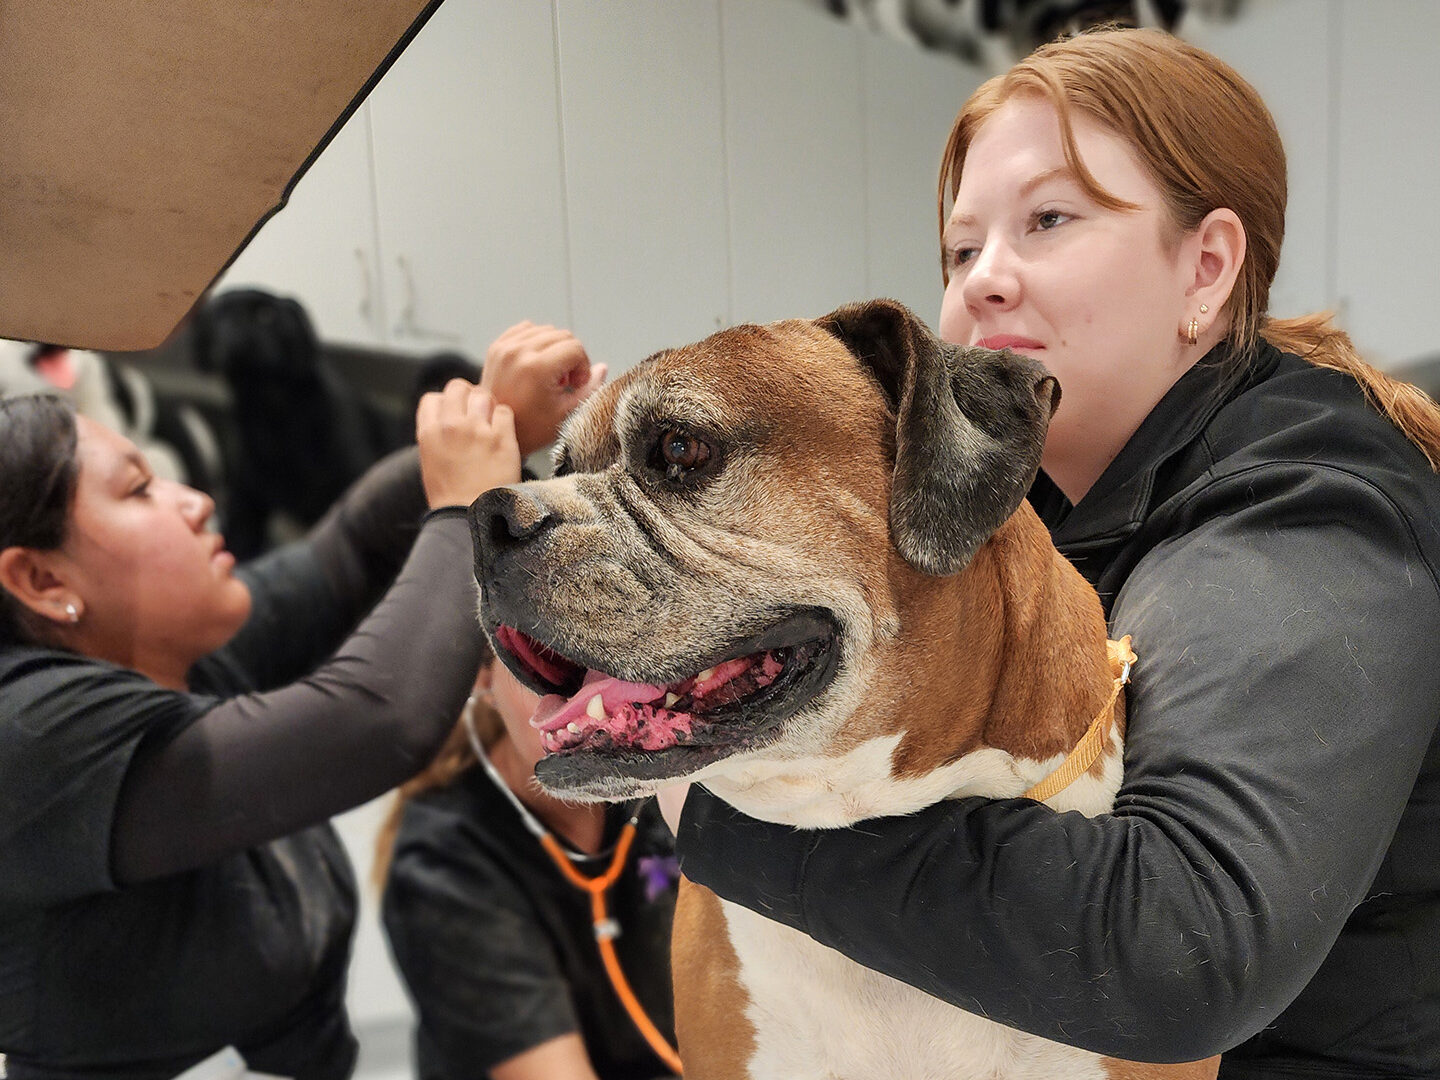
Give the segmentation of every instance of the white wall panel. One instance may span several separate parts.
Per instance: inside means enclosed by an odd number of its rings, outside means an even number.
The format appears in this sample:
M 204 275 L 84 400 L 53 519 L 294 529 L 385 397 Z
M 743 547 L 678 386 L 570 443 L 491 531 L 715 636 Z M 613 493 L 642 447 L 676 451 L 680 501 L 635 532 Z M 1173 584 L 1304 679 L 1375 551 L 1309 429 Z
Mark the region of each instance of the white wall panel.
M 732 321 L 753 322 L 818 315 L 866 294 L 864 140 L 859 69 L 860 31 L 800 4 L 764 0 L 721 0 L 733 309 Z
M 520 319 L 566 324 L 570 321 L 551 5 L 530 0 L 455 0 L 443 3 L 372 94 L 378 220 L 390 343 L 415 352 L 458 346 L 478 356 L 499 332 Z
M 362 105 L 300 179 L 285 207 L 265 224 L 217 282 L 215 291 L 254 286 L 297 298 L 305 305 L 321 339 L 366 344 L 380 342 L 383 307 L 379 294 L 367 106 Z
M 557 14 L 568 230 L 574 296 L 574 327 L 595 360 L 609 363 L 612 376 L 659 349 L 706 337 L 726 321 L 729 312 L 726 214 L 718 0 L 629 0 L 625 3 L 599 5 L 590 0 L 559 0 Z
M 1440 69 L 1435 45 L 1440 39 L 1440 4 L 1430 0 L 1344 0 L 1339 31 L 1339 147 L 1337 177 L 1336 287 L 1344 324 L 1361 350 L 1381 366 L 1394 366 L 1440 352 L 1440 326 L 1435 319 L 1440 296 L 1440 108 Z
M 932 52 L 926 52 L 876 33 L 862 36 L 866 162 L 867 296 L 887 296 L 904 302 L 933 327 L 937 324 L 943 288 L 940 270 L 940 248 L 935 201 L 940 159 L 951 125 L 963 102 L 984 78 L 980 70 Z
M 1335 304 L 1328 273 L 1332 252 L 1334 204 L 1331 191 L 1332 115 L 1332 32 L 1336 0 L 1249 0 L 1240 19 L 1228 24 L 1204 24 L 1204 31 L 1187 35 L 1194 43 L 1218 55 L 1255 87 L 1272 112 L 1286 149 L 1289 193 L 1281 261 L 1270 299 L 1270 313 L 1283 318 L 1330 308 Z

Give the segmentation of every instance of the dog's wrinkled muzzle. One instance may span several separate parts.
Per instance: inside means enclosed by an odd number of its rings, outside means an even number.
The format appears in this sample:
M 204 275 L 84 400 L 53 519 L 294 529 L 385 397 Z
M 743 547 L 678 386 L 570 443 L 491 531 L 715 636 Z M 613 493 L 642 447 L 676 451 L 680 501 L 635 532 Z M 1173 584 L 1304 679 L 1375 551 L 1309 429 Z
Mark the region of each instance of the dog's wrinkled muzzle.
M 544 505 L 518 487 L 501 487 L 486 492 L 471 505 L 467 515 L 473 543 L 475 577 L 483 591 L 505 578 L 507 561 L 554 524 L 555 518 Z

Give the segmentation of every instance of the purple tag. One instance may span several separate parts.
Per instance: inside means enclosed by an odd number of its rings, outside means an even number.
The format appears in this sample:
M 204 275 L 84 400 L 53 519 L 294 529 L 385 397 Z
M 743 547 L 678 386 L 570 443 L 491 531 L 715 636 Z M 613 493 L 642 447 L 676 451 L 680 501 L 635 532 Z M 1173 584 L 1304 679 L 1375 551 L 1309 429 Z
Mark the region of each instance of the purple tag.
M 663 893 L 673 888 L 678 881 L 680 873 L 677 856 L 672 855 L 667 856 L 642 856 L 638 861 L 638 870 L 645 884 L 645 897 L 647 902 L 653 902 Z

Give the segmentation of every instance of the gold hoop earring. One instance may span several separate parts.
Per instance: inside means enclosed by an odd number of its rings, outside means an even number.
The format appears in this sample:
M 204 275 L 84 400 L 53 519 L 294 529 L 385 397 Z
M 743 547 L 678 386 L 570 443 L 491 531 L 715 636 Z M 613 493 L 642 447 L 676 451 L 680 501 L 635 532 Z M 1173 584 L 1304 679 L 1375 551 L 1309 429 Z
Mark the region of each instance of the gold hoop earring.
M 1186 340 L 1187 344 L 1193 346 L 1198 344 L 1198 332 L 1199 328 L 1198 319 L 1192 318 L 1189 322 L 1186 332 Z

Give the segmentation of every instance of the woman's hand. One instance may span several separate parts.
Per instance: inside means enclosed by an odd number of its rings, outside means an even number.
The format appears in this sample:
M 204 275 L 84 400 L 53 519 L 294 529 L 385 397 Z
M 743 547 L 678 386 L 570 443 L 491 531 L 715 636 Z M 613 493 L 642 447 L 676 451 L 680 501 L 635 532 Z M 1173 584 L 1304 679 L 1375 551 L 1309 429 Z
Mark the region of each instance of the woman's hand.
M 521 454 L 517 442 L 515 416 L 510 406 L 497 403 L 489 392 L 462 379 L 453 379 L 441 391 L 424 394 L 416 412 L 416 432 L 423 482 L 429 507 L 468 506 L 485 491 L 521 480 Z
M 567 330 L 525 321 L 506 329 L 487 349 L 480 384 L 494 396 L 495 401 L 514 409 L 516 437 L 523 457 L 553 442 L 564 418 L 604 381 L 606 365 L 591 363 L 583 344 Z

